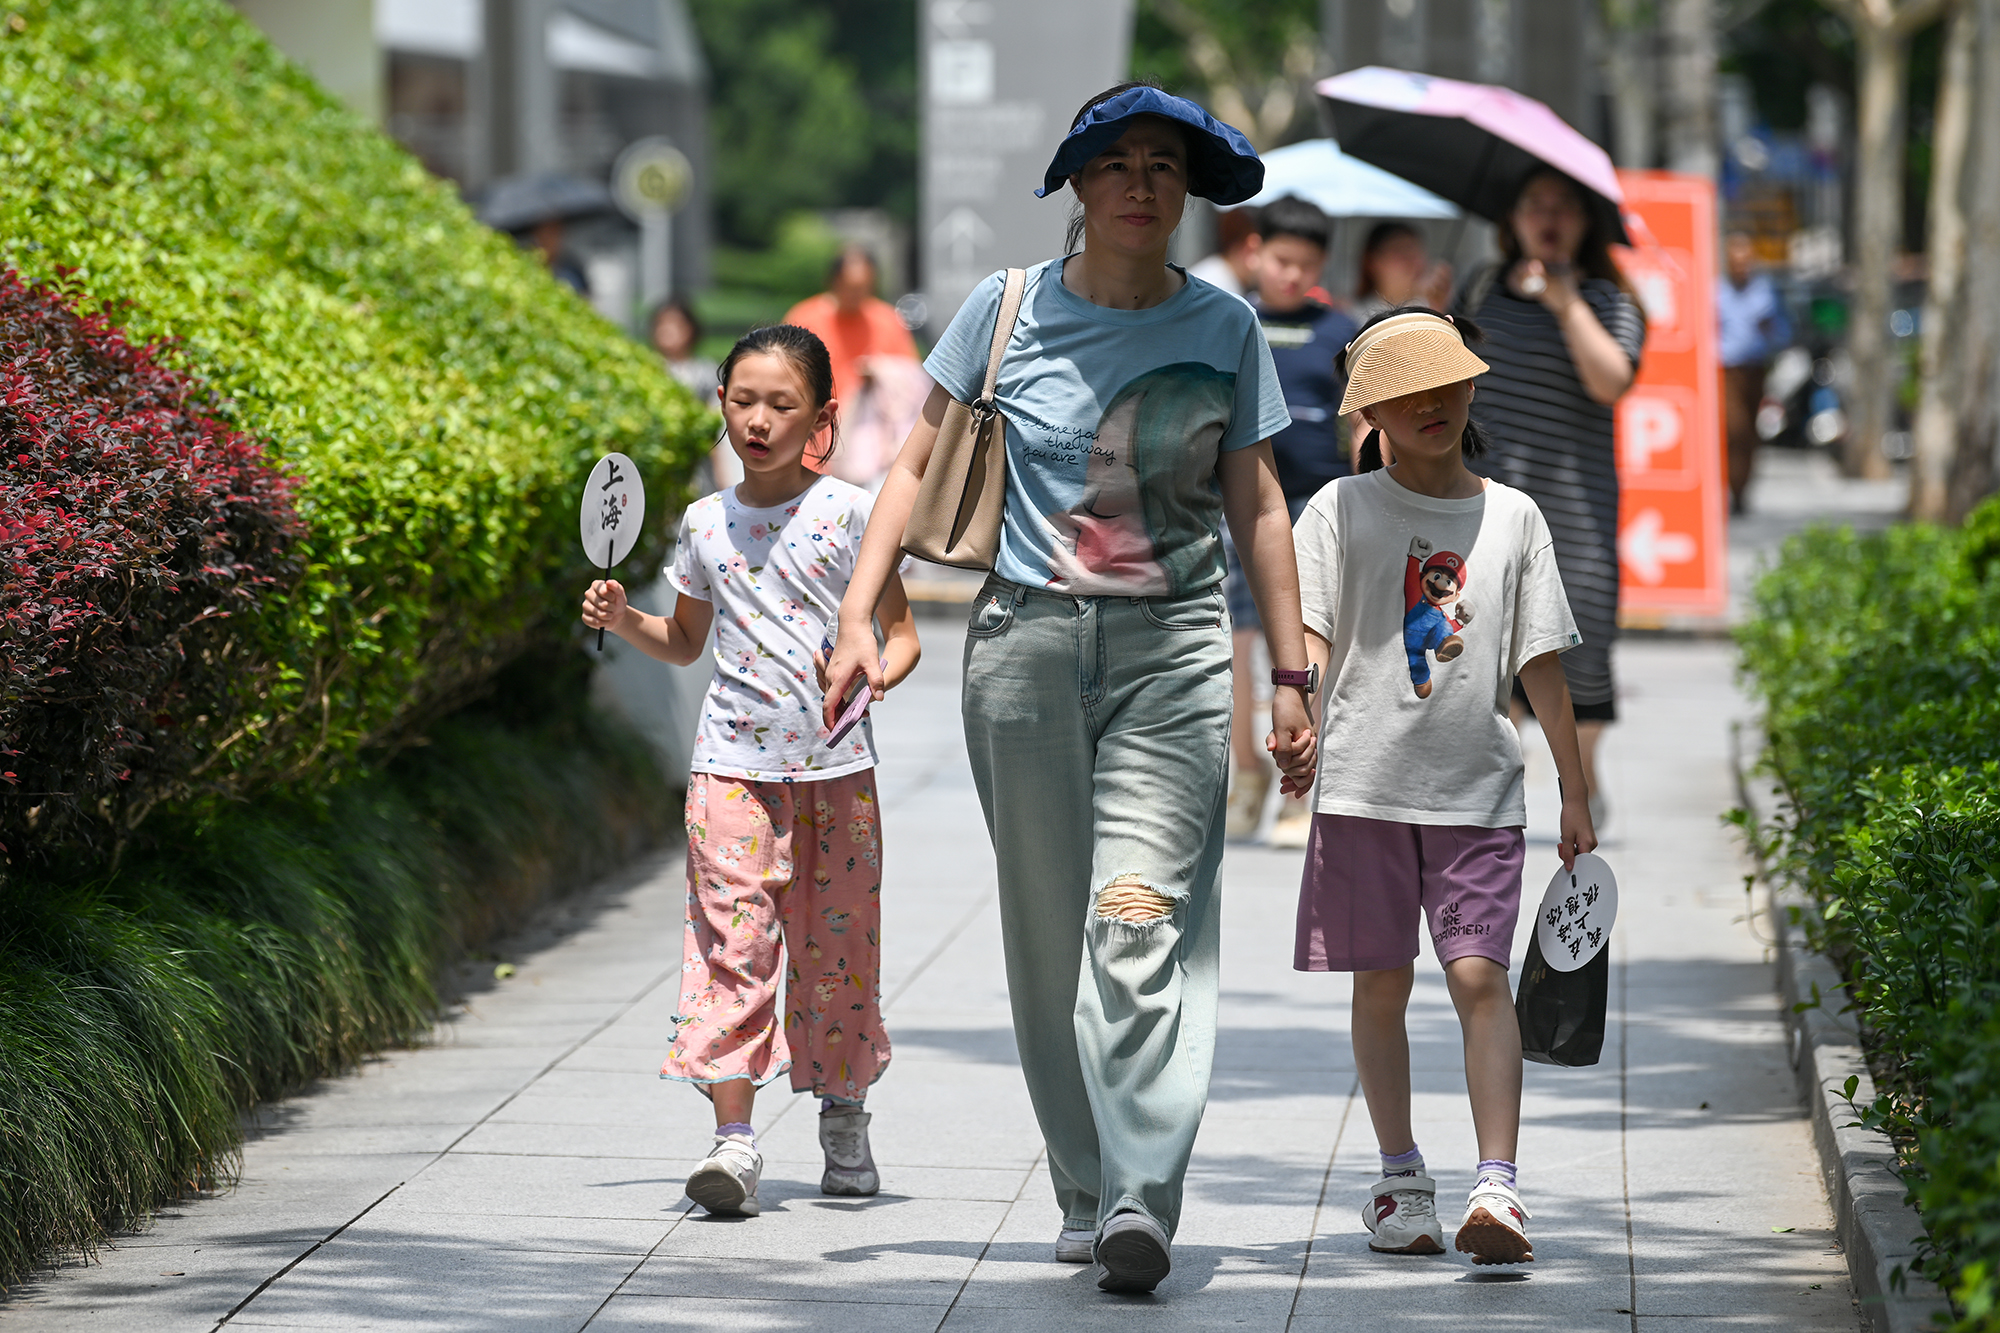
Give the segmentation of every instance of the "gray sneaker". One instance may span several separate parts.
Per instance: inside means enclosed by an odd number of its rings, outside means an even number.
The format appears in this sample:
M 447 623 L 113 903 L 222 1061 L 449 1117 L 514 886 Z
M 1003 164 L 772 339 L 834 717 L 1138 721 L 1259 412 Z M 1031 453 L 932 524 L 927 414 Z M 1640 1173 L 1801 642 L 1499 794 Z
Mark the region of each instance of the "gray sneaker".
M 820 1113 L 817 1132 L 826 1161 L 820 1189 L 823 1194 L 841 1196 L 873 1196 L 879 1191 L 879 1177 L 867 1134 L 872 1115 L 854 1107 L 837 1107 Z
M 1096 1236 L 1094 1229 L 1073 1229 L 1065 1228 L 1060 1231 L 1055 1247 L 1055 1260 L 1062 1263 L 1085 1264 L 1093 1262 Z
M 1097 1246 L 1096 1258 L 1102 1270 L 1098 1279 L 1099 1289 L 1116 1293 L 1139 1294 L 1151 1292 L 1171 1271 L 1170 1245 L 1163 1229 L 1151 1219 L 1135 1211 L 1117 1213 L 1104 1225 Z
M 757 1193 L 762 1163 L 761 1155 L 747 1136 L 716 1136 L 710 1155 L 697 1166 L 686 1182 L 686 1194 L 712 1215 L 755 1217 L 761 1213 Z

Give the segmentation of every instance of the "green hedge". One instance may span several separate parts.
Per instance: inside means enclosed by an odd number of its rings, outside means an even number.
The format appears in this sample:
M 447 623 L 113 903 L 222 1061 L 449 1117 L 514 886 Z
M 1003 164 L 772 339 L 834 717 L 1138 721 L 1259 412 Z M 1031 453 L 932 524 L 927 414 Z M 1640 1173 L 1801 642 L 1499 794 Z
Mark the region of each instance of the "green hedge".
M 1865 1024 L 1880 1095 L 1863 1117 L 1893 1135 L 1903 1150 L 1912 1197 L 1928 1229 L 1926 1268 L 1952 1296 L 1959 1330 L 2000 1330 L 2000 791 L 2000 501 L 1988 501 L 1959 532 L 1914 525 L 1863 538 L 1846 531 L 1816 531 L 1794 539 L 1758 588 L 1755 619 L 1739 633 L 1746 669 L 1765 704 L 1766 762 L 1788 800 L 1771 833 L 1780 871 L 1812 895 L 1814 941 L 1840 961 Z
M 477 224 L 451 188 L 328 96 L 220 0 L 28 0 L 0 28 L 0 263 L 104 312 L 139 339 L 173 341 L 168 359 L 210 384 L 230 423 L 267 442 L 269 457 L 299 478 L 306 575 L 297 589 L 257 621 L 247 721 L 206 741 L 216 759 L 198 775 L 200 789 L 236 794 L 273 779 L 335 776 L 366 750 L 437 717 L 553 625 L 571 620 L 584 569 L 574 526 L 575 492 L 591 460 L 611 448 L 631 454 L 647 476 L 651 513 L 668 514 L 711 429 L 709 416 L 663 375 L 650 353 L 619 335 L 500 236 Z M 656 521 L 632 568 L 659 558 L 665 527 Z
M 208 388 L 216 412 L 297 480 L 299 578 L 238 620 L 209 665 L 234 662 L 234 722 L 187 738 L 193 759 L 149 788 L 168 796 L 141 825 L 135 803 L 105 808 L 110 837 L 0 863 L 0 1286 L 54 1255 L 141 1220 L 162 1199 L 227 1176 L 242 1109 L 425 1030 L 440 965 L 516 924 L 547 892 L 589 879 L 674 828 L 678 809 L 646 750 L 585 707 L 587 660 L 574 643 L 575 600 L 586 577 L 573 508 L 589 462 L 618 448 L 645 470 L 654 524 L 629 567 L 658 561 L 668 518 L 713 422 L 657 365 L 500 237 L 477 225 L 452 190 L 328 97 L 219 0 L 26 0 L 0 19 L 0 265 L 125 329 Z

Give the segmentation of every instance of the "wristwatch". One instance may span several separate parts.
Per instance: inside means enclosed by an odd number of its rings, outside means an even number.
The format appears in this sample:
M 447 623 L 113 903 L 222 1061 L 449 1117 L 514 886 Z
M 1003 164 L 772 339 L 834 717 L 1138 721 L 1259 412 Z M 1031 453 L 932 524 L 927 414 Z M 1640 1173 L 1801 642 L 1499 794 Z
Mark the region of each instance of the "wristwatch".
M 1308 697 L 1316 694 L 1319 687 L 1319 665 L 1313 662 L 1306 670 L 1272 669 L 1271 680 L 1274 686 L 1293 686 L 1300 687 Z

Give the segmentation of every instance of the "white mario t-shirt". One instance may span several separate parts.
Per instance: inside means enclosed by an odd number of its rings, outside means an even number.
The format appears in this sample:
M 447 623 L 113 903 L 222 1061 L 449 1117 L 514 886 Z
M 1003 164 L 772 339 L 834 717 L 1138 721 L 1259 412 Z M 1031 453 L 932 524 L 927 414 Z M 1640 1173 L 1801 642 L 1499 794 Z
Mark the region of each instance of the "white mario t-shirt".
M 824 475 L 800 495 L 780 506 L 754 509 L 738 502 L 734 486 L 690 505 L 683 518 L 670 578 L 677 593 L 710 602 L 715 606 L 714 675 L 704 700 L 690 769 L 758 781 L 822 780 L 875 766 L 871 722 L 866 718 L 833 749 L 827 747 L 812 656 L 831 625 L 852 574 L 872 500 L 866 491 Z

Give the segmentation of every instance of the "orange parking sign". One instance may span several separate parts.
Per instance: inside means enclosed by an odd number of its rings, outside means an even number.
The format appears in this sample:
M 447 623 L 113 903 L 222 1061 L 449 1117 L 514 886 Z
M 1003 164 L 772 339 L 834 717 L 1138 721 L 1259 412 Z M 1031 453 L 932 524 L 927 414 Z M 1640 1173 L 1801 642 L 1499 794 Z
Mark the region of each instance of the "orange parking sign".
M 1639 218 L 1634 247 L 1616 252 L 1621 268 L 1636 289 L 1648 319 L 1647 340 L 1636 379 L 1614 412 L 1620 486 L 1621 619 L 1645 625 L 1673 618 L 1723 616 L 1727 603 L 1725 495 L 1722 468 L 1716 323 L 1713 302 L 1715 271 L 1715 189 L 1707 178 L 1679 173 L 1620 171 L 1627 212 Z

